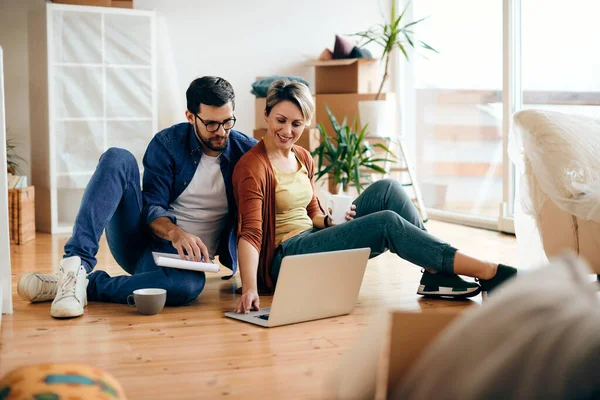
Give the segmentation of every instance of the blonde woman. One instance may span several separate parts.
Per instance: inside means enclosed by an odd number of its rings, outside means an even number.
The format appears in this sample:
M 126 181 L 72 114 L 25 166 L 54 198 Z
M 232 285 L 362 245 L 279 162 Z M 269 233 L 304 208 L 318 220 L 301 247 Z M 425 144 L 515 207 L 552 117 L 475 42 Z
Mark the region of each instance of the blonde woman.
M 386 178 L 371 185 L 356 199 L 343 224 L 334 226 L 324 212 L 314 190 L 314 166 L 310 152 L 295 144 L 313 116 L 315 107 L 308 87 L 302 83 L 281 79 L 272 84 L 267 95 L 265 112 L 268 128 L 264 138 L 241 158 L 235 168 L 233 177 L 234 193 L 239 208 L 238 237 L 239 266 L 242 282 L 242 295 L 236 307 L 237 313 L 246 313 L 260 308 L 259 292 L 273 292 L 283 256 L 368 247 L 374 257 L 388 250 L 424 269 L 418 294 L 435 297 L 472 297 L 483 291 L 489 291 L 517 273 L 514 268 L 478 260 L 465 255 L 450 245 L 429 234 L 424 227 L 416 209 L 398 182 Z M 478 278 L 481 285 L 461 279 L 457 274 Z

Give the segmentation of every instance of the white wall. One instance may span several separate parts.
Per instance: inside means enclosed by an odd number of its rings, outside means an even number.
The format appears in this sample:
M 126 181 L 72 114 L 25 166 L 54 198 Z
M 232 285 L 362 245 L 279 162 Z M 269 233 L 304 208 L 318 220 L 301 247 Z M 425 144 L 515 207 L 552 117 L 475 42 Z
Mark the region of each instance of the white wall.
M 31 182 L 30 170 L 30 138 L 29 89 L 28 24 L 28 11 L 44 7 L 44 0 L 0 0 L 0 45 L 4 50 L 6 117 L 7 136 L 14 139 L 18 147 L 16 153 L 28 162 L 20 164 L 20 172 L 28 176 Z
M 256 76 L 275 74 L 292 74 L 302 76 L 311 83 L 315 80 L 313 69 L 303 65 L 309 58 L 316 57 L 326 47 L 333 49 L 335 33 L 344 34 L 366 29 L 380 20 L 380 8 L 387 12 L 389 0 L 306 0 L 302 2 L 285 2 L 274 0 L 255 2 L 243 0 L 134 0 L 135 8 L 157 10 L 159 66 L 159 129 L 184 120 L 185 102 L 185 89 L 194 78 L 204 75 L 219 75 L 230 81 L 235 88 L 237 100 L 236 115 L 238 119 L 237 129 L 251 135 L 254 127 L 254 102 L 249 88 Z M 45 6 L 45 0 L 0 0 L 0 43 L 5 53 L 6 99 L 6 122 L 9 137 L 16 138 L 19 145 L 17 153 L 28 162 L 20 168 L 24 174 L 30 175 L 30 129 L 30 102 L 35 100 L 29 98 L 28 13 Z
M 333 48 L 336 33 L 347 34 L 363 30 L 380 21 L 380 8 L 387 12 L 389 0 L 308 0 L 291 2 L 274 0 L 264 0 L 257 2 L 242 0 L 209 1 L 205 0 L 134 0 L 135 8 L 157 10 L 159 69 L 159 127 L 165 127 L 183 120 L 186 106 L 185 89 L 194 78 L 205 75 L 218 75 L 230 81 L 236 92 L 236 115 L 238 122 L 236 129 L 251 135 L 254 128 L 254 97 L 250 92 L 255 77 L 277 74 L 300 75 L 312 84 L 314 80 L 314 68 L 303 65 L 311 58 L 316 58 L 325 47 Z
M 10 249 L 9 234 L 8 211 L 7 176 L 5 173 L 0 173 L 0 313 L 12 313 L 12 291 Z M 3 58 L 3 49 L 0 45 L 0 165 L 6 165 L 5 126 L 4 79 Z

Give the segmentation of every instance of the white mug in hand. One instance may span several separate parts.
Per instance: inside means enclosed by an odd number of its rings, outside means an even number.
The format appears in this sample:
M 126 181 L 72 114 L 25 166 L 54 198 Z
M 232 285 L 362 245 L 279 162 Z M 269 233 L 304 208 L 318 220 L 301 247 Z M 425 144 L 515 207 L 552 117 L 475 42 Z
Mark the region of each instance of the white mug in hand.
M 327 202 L 326 212 L 329 217 L 331 221 L 332 225 L 338 225 L 347 221 L 346 218 L 346 213 L 350 211 L 353 200 L 353 198 L 349 196 L 341 195 L 333 195 Z

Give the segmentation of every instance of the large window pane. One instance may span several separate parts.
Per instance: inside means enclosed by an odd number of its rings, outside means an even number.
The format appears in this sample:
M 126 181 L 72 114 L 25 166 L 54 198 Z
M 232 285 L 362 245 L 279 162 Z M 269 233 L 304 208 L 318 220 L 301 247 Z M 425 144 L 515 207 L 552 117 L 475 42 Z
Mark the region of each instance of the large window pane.
M 502 55 L 502 0 L 458 0 L 450 2 L 445 0 L 420 0 L 414 2 L 414 18 L 431 17 L 418 26 L 417 32 L 420 38 L 438 50 L 439 54 L 427 54 L 427 58 L 416 56 L 412 60 L 415 72 L 416 102 L 416 159 L 417 171 L 426 206 L 449 211 L 497 218 L 502 197 Z
M 600 110 L 600 57 L 597 53 L 597 39 L 600 34 L 600 25 L 596 19 L 600 10 L 600 3 L 587 0 L 572 0 L 568 4 L 555 0 L 522 0 L 522 79 L 524 108 L 550 109 L 565 112 L 572 112 L 600 116 Z

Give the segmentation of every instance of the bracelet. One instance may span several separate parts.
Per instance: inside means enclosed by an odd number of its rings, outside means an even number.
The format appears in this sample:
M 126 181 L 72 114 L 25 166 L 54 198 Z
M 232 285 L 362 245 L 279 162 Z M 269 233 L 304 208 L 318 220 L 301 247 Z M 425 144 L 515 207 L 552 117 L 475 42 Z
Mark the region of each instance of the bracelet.
M 325 215 L 324 222 L 325 227 L 327 228 L 331 226 L 329 223 L 329 215 Z

